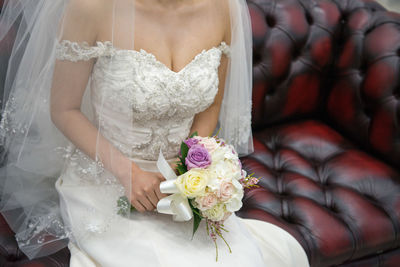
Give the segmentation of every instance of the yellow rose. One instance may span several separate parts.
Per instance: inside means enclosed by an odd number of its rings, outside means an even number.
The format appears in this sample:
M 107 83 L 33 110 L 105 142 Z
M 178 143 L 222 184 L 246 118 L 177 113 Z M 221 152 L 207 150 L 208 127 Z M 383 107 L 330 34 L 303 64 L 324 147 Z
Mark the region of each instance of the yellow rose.
M 200 169 L 193 168 L 184 174 L 178 177 L 175 183 L 180 192 L 185 196 L 189 198 L 193 198 L 204 195 L 205 191 L 209 178 L 208 170 Z

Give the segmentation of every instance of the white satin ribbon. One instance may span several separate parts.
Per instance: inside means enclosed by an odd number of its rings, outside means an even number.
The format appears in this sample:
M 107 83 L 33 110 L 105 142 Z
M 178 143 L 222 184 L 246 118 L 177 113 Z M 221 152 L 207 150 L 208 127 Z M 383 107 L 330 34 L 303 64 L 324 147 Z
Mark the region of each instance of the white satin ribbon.
M 181 195 L 175 183 L 177 176 L 173 170 L 165 159 L 161 151 L 160 152 L 157 162 L 158 171 L 163 175 L 167 180 L 160 183 L 160 192 L 167 194 L 173 194 L 160 200 L 157 204 L 157 211 L 160 213 L 173 215 L 173 221 L 188 221 L 193 217 L 193 213 L 191 209 L 187 198 Z

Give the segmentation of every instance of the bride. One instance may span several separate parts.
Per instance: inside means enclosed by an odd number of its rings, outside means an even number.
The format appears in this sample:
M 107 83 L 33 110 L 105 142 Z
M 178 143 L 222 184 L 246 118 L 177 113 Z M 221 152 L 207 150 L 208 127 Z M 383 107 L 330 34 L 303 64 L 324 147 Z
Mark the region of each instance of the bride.
M 16 238 L 22 251 L 31 258 L 47 255 L 67 246 L 71 251 L 70 267 L 113 266 L 308 266 L 307 256 L 298 242 L 284 230 L 266 222 L 239 218 L 233 214 L 223 223 L 228 232 L 224 235 L 232 250 L 231 254 L 221 239 L 217 243 L 217 250 L 207 233 L 205 224 L 201 224 L 196 234 L 192 237 L 192 222 L 174 222 L 171 216 L 154 212 L 159 200 L 166 196 L 160 192 L 159 185 L 164 179 L 155 165 L 160 150 L 173 167 L 183 140 L 195 131 L 202 136 L 212 135 L 219 128 L 219 135 L 234 146 L 241 156 L 253 152 L 250 122 L 251 98 L 251 31 L 248 11 L 244 0 L 18 0 L 7 2 L 0 21 L 0 40 L 5 40 L 10 28 L 19 25 L 8 66 L 4 88 L 4 103 L 0 128 L 4 161 L 0 173 L 2 180 L 1 212 L 16 233 Z M 118 199 L 123 195 L 127 196 L 135 210 L 126 215 L 119 212 Z

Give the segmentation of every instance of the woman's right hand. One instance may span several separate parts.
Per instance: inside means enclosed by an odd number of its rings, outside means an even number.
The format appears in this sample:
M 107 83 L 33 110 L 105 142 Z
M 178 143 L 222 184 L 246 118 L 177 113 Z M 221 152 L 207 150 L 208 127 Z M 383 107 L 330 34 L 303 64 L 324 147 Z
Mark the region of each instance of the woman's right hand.
M 132 205 L 138 212 L 153 211 L 156 209 L 158 201 L 168 195 L 160 193 L 160 183 L 165 180 L 161 173 L 145 171 L 139 168 L 136 164 L 132 163 L 131 173 L 121 181 L 126 190 L 126 194 Z

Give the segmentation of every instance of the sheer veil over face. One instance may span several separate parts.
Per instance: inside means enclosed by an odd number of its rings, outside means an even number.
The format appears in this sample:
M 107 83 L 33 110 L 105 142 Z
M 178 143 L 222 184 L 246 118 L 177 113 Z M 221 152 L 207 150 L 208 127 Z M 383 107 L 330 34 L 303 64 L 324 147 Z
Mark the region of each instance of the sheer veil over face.
M 135 0 L 6 0 L 0 19 L 0 47 L 7 45 L 11 48 L 11 55 L 6 62 L 0 62 L 1 75 L 5 77 L 3 97 L 0 136 L 3 162 L 0 171 L 1 200 L 0 205 L 1 212 L 15 233 L 20 248 L 30 259 L 54 253 L 67 245 L 69 240 L 74 240 L 75 235 L 90 235 L 90 231 L 107 231 L 116 216 L 131 216 L 118 214 L 117 199 L 108 198 L 108 192 L 129 196 L 130 184 L 121 185 L 113 175 L 118 172 L 118 159 L 123 155 L 129 155 L 129 149 L 109 141 L 116 134 L 128 139 L 131 133 L 138 130 L 132 124 L 134 112 L 127 112 L 129 106 L 110 107 L 107 100 L 114 96 L 105 91 L 101 95 L 94 91 L 92 75 L 96 65 L 96 54 L 106 55 L 109 69 L 102 71 L 103 79 L 113 79 L 109 74 L 113 73 L 115 49 L 134 50 L 135 14 Z M 250 154 L 253 149 L 251 130 L 251 104 L 252 48 L 250 20 L 245 0 L 220 0 L 229 2 L 231 30 L 230 57 L 222 105 L 218 121 L 219 136 L 235 146 L 240 155 Z M 88 190 L 96 190 L 103 205 L 102 210 L 88 210 L 87 214 L 95 213 L 102 219 L 97 223 L 80 227 L 83 231 L 74 230 L 66 219 L 68 214 L 61 214 L 60 206 L 64 205 L 60 200 L 55 184 L 65 169 L 65 164 L 74 160 L 76 147 L 80 140 L 86 140 L 78 145 L 86 148 L 80 156 L 87 158 L 87 164 L 80 169 L 83 180 L 89 172 L 91 179 L 85 188 L 76 188 L 76 194 L 83 194 Z M 81 132 L 82 138 L 72 141 L 61 130 L 64 125 L 55 125 L 56 118 L 52 112 L 57 109 L 55 100 L 66 97 L 57 93 L 65 86 L 69 86 L 69 96 L 81 100 L 75 104 L 94 127 L 84 131 L 78 124 L 76 130 Z M 108 132 L 110 110 L 121 113 L 120 119 L 125 126 L 118 134 Z M 70 54 L 79 49 L 79 56 L 63 60 L 59 57 L 63 49 L 70 49 Z M 11 30 L 15 32 L 15 43 L 9 44 Z M 136 144 L 140 145 L 140 140 L 130 140 Z M 67 46 L 59 46 L 63 43 L 69 42 Z M 90 134 L 95 132 L 95 138 Z

